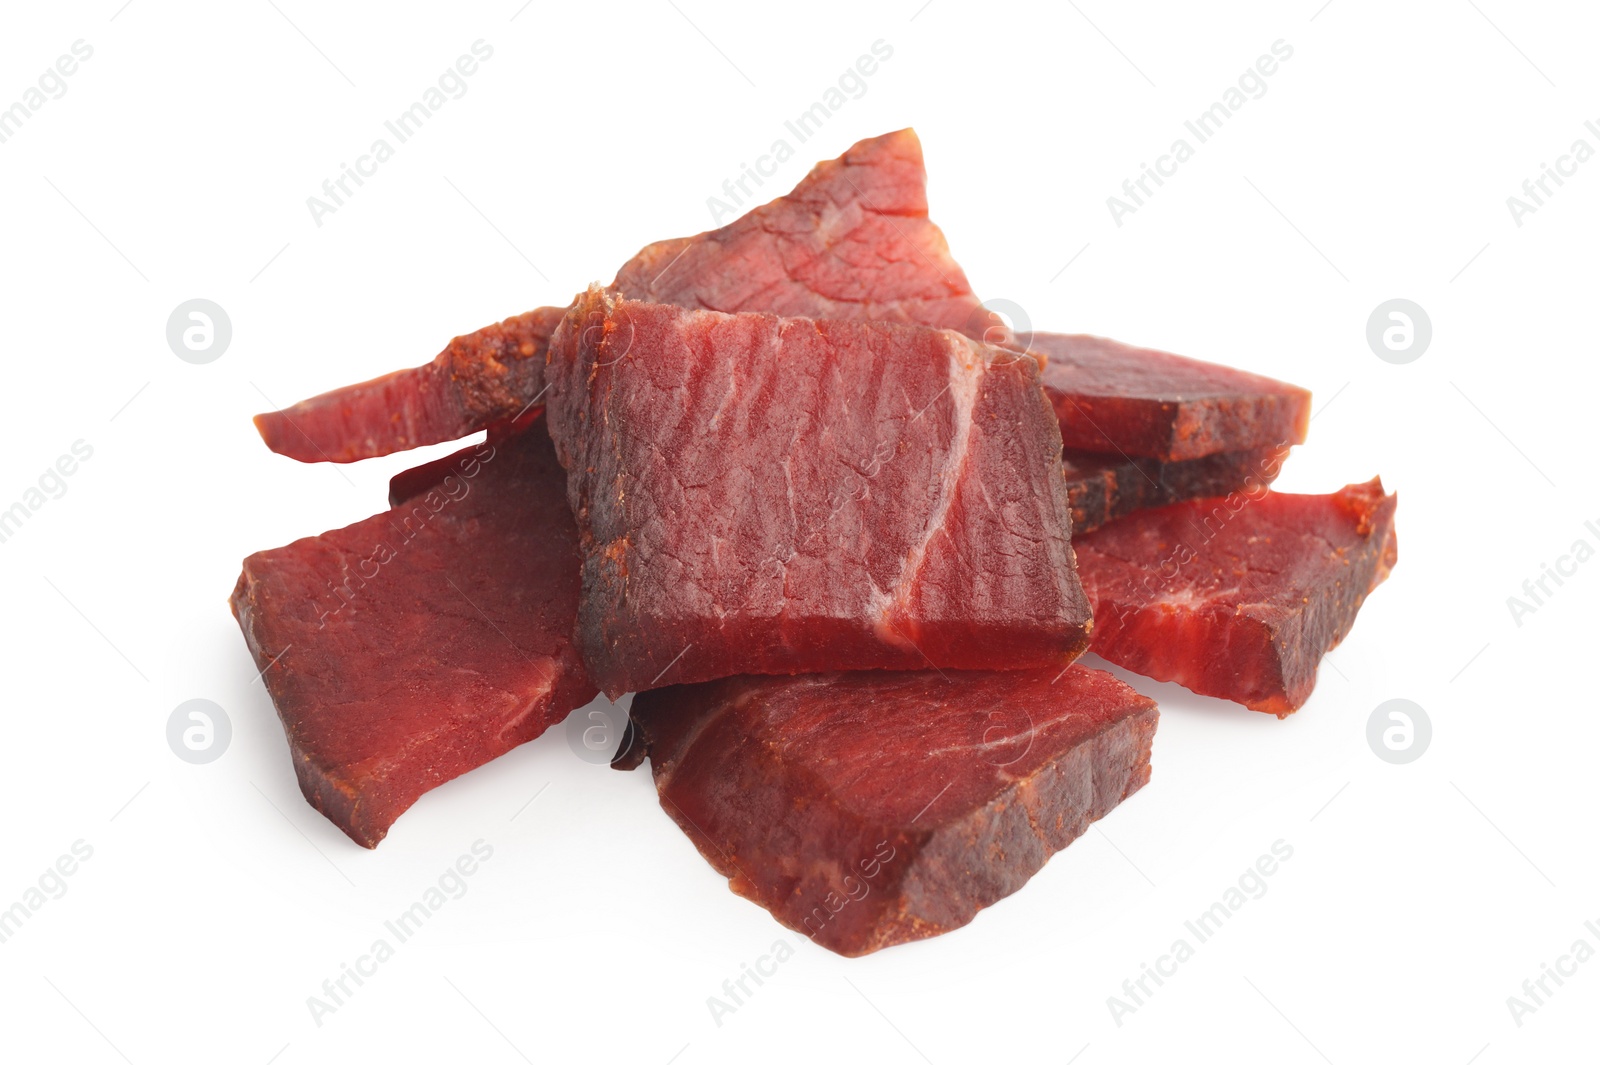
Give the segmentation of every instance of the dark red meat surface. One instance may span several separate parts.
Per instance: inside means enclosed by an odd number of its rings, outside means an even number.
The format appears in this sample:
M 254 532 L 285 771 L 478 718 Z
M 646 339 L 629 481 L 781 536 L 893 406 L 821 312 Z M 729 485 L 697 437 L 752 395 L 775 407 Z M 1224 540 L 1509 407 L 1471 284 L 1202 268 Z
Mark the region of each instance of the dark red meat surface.
M 286 732 L 300 785 L 308 801 L 364 847 L 376 846 L 395 819 L 425 792 L 537 736 L 595 694 L 571 640 L 580 591 L 577 533 L 565 500 L 565 479 L 542 423 L 523 434 L 453 455 L 436 481 L 385 514 L 247 558 L 231 603 Z
M 1227 495 L 1237 491 L 1257 492 L 1277 478 L 1288 448 L 1247 451 L 1221 452 L 1196 459 L 1169 462 L 1069 450 L 1062 455 L 1072 517 L 1072 532 L 1075 537 L 1134 511 L 1197 498 Z
M 984 311 L 939 229 L 929 220 L 922 147 L 914 131 L 906 129 L 857 143 L 840 158 L 820 163 L 791 193 L 756 209 L 719 230 L 648 245 L 620 270 L 610 290 L 621 297 L 729 312 L 764 311 L 795 317 L 882 320 L 954 329 L 995 344 L 1012 339 L 995 318 Z
M 1137 673 L 1284 717 L 1302 705 L 1311 693 L 1321 657 L 1345 637 L 1368 593 L 1386 578 L 1396 560 L 1395 501 L 1376 478 L 1329 495 L 1299 495 L 1265 492 L 1253 499 L 1243 494 L 1188 502 L 1129 515 L 1075 541 L 1080 575 L 1095 609 L 1093 650 L 1104 658 Z
M 737 315 L 618 300 L 593 289 L 559 328 L 551 344 L 549 420 L 584 540 L 584 592 L 577 633 L 591 675 L 609 695 L 742 673 L 792 673 L 844 669 L 1064 667 L 1087 643 L 1088 610 L 1074 574 L 1059 434 L 1032 358 L 982 345 L 952 331 L 888 324 Z
M 524 411 L 542 392 L 546 343 L 566 311 L 546 306 L 454 339 L 431 363 L 319 395 L 277 412 L 258 415 L 254 422 L 271 450 L 305 462 L 350 462 L 459 438 Z
M 1033 333 L 1020 338 L 1029 349 L 1047 358 L 1044 383 L 1059 416 L 1066 448 L 1174 461 L 1197 458 L 1218 452 L 1287 447 L 1304 441 L 1310 414 L 1309 391 L 1240 370 L 1092 336 Z
M 1067 669 L 980 673 L 889 672 L 812 675 L 791 678 L 741 677 L 644 693 L 632 702 L 634 731 L 617 764 L 631 769 L 648 753 L 663 807 L 737 893 L 768 909 L 782 924 L 850 957 L 950 931 L 1023 885 L 1046 861 L 1148 780 L 1156 704 L 1105 673 L 1075 665 Z
M 649 245 L 620 269 L 611 291 L 626 297 L 729 312 L 755 310 L 813 318 L 877 319 L 953 328 L 997 344 L 1014 339 L 999 319 L 983 310 L 938 228 L 929 220 L 921 145 L 910 129 L 859 142 L 838 159 L 819 163 L 793 191 L 717 230 Z M 455 340 L 430 364 L 332 391 L 255 420 L 270 449 L 303 461 L 352 461 L 462 437 L 520 413 L 540 400 L 545 342 L 565 311 L 544 307 Z
M 388 495 L 389 507 L 395 508 L 408 501 L 436 489 L 447 493 L 461 491 L 455 485 L 455 481 L 469 480 L 477 475 L 487 459 L 493 459 L 506 439 L 491 439 L 446 456 L 402 471 L 391 477 Z M 526 449 L 529 442 L 521 441 L 519 432 L 512 440 L 512 446 L 519 450 Z M 548 433 L 541 424 L 539 431 L 545 439 L 541 446 L 548 445 Z

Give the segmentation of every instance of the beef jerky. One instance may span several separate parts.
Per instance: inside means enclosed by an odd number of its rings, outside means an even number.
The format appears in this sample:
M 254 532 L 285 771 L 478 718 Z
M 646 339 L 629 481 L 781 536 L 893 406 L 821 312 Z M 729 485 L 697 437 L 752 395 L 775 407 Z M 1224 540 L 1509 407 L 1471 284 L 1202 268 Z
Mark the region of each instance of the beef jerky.
M 1285 447 L 1304 442 L 1310 413 L 1309 391 L 1240 370 L 1092 336 L 1031 333 L 1019 338 L 1028 349 L 1047 358 L 1044 383 L 1059 416 L 1066 448 L 1174 461 L 1192 459 L 1220 452 Z
M 838 159 L 821 163 L 789 193 L 712 232 L 650 244 L 620 269 L 611 290 L 626 297 L 729 312 L 755 310 L 815 318 L 878 319 L 953 328 L 998 344 L 1014 340 L 1000 319 L 983 309 L 928 213 L 921 145 L 910 129 L 859 142 Z M 303 461 L 350 461 L 462 437 L 515 415 L 540 401 L 545 343 L 564 311 L 543 308 L 457 339 L 431 364 L 333 391 L 257 419 L 258 428 L 270 449 Z
M 351 526 L 248 557 L 232 599 L 233 609 L 283 725 L 300 785 L 308 801 L 363 847 L 376 847 L 393 822 L 424 793 L 535 737 L 595 695 L 571 639 L 580 590 L 576 530 L 565 500 L 565 477 L 541 423 L 518 437 L 460 452 L 440 480 L 392 509 Z
M 306 462 L 350 462 L 459 438 L 525 411 L 543 390 L 546 347 L 549 337 L 566 312 L 545 306 L 454 339 L 431 363 L 319 395 L 280 411 L 258 415 L 254 423 L 272 451 Z
M 1276 479 L 1288 448 L 1215 453 L 1201 458 L 1171 462 L 1067 450 L 1062 457 L 1075 537 L 1134 511 L 1190 499 L 1228 495 L 1237 491 L 1256 493 Z
M 454 487 L 455 481 L 466 481 L 476 476 L 478 470 L 498 453 L 497 445 L 506 444 L 509 439 L 518 450 L 527 448 L 527 443 L 519 440 L 520 432 L 508 438 L 492 438 L 478 445 L 397 473 L 390 480 L 388 502 L 391 508 L 395 508 L 432 490 L 439 489 L 447 494 L 459 490 Z M 541 424 L 538 431 L 548 440 L 548 433 Z
M 1129 515 L 1075 541 L 1080 575 L 1095 609 L 1094 652 L 1134 672 L 1284 717 L 1302 705 L 1313 689 L 1320 659 L 1347 635 L 1367 594 L 1386 578 L 1396 560 L 1395 501 L 1376 478 L 1329 495 L 1296 495 L 1268 492 L 1192 501 Z
M 1063 667 L 1085 647 L 1088 611 L 1074 574 L 1058 431 L 1031 357 L 981 345 L 953 331 L 890 324 L 735 315 L 612 299 L 596 288 L 568 317 L 551 342 L 549 420 L 584 540 L 584 594 L 576 633 L 595 682 L 610 695 L 743 673 L 792 673 L 839 669 Z
M 1153 702 L 1104 672 L 1075 665 L 1063 671 L 860 673 L 775 678 L 741 677 L 644 693 L 632 702 L 633 729 L 615 765 L 632 769 L 648 754 L 663 807 L 737 893 L 768 909 L 779 922 L 837 953 L 854 956 L 959 928 L 981 910 L 1020 888 L 1049 859 L 1146 782 L 1157 711 Z
M 914 131 L 906 129 L 857 143 L 838 159 L 820 163 L 789 194 L 756 209 L 717 231 L 650 244 L 622 267 L 611 287 L 613 295 L 725 312 L 764 311 L 795 317 L 878 320 L 951 328 L 994 344 L 1012 339 L 997 318 L 984 311 L 938 227 L 929 220 L 922 147 Z

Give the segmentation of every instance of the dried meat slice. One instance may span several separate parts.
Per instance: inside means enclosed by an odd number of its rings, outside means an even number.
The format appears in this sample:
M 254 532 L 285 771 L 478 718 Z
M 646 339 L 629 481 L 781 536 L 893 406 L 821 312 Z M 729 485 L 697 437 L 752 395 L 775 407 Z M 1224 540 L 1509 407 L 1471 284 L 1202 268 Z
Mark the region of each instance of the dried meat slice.
M 1058 413 L 1066 448 L 1172 461 L 1198 458 L 1219 452 L 1286 447 L 1304 442 L 1310 413 L 1310 393 L 1302 388 L 1232 368 L 1092 336 L 1031 333 L 1019 338 L 1026 348 L 1047 358 L 1043 384 Z
M 854 956 L 953 930 L 1024 884 L 1044 863 L 1149 780 L 1151 744 L 1158 716 L 1154 703 L 1106 673 L 1075 665 L 1064 671 L 853 673 L 778 678 L 742 677 L 639 694 L 632 704 L 633 729 L 616 767 L 633 768 L 648 754 L 662 806 L 736 892 L 769 910 L 780 923 L 843 955 Z
M 790 193 L 754 210 L 719 230 L 648 245 L 620 270 L 610 290 L 621 297 L 729 312 L 764 311 L 795 317 L 880 320 L 954 329 L 993 344 L 1014 340 L 999 319 L 983 309 L 938 227 L 929 218 L 921 141 L 908 129 L 858 142 L 839 158 L 820 163 Z
M 583 537 L 585 583 L 577 636 L 595 682 L 610 695 L 743 673 L 793 673 L 845 669 L 1065 667 L 1086 645 L 1089 615 L 1074 573 L 1058 430 L 1032 358 L 979 344 L 956 332 L 900 325 L 725 314 L 614 299 L 595 288 L 572 313 L 551 341 L 549 419 Z
M 1285 718 L 1311 695 L 1320 659 L 1347 635 L 1367 594 L 1386 578 L 1396 560 L 1395 500 L 1376 478 L 1329 495 L 1297 495 L 1269 492 L 1192 501 L 1130 515 L 1075 540 L 1080 576 L 1096 611 L 1092 651 L 1128 670 Z
M 952 328 L 996 344 L 1015 340 L 998 317 L 984 310 L 928 213 L 921 145 L 910 129 L 858 142 L 838 159 L 819 163 L 793 191 L 717 230 L 648 245 L 620 269 L 611 290 L 625 297 L 728 312 L 754 310 L 816 318 L 877 319 Z M 456 340 L 431 364 L 333 391 L 255 420 L 270 449 L 303 461 L 351 461 L 463 437 L 526 410 L 540 399 L 545 342 L 565 311 L 541 308 Z
M 361 845 L 374 848 L 393 822 L 425 792 L 537 736 L 595 695 L 571 638 L 580 592 L 577 533 L 565 500 L 565 477 L 541 422 L 513 439 L 462 451 L 438 482 L 384 514 L 247 558 L 231 604 L 286 732 L 299 782 L 308 801 Z
M 1063 467 L 1067 482 L 1074 538 L 1132 512 L 1191 499 L 1228 495 L 1237 492 L 1258 493 L 1276 479 L 1289 448 L 1215 453 L 1198 459 L 1168 462 L 1069 450 L 1063 453 Z
M 392 509 L 436 489 L 448 494 L 461 491 L 454 484 L 476 477 L 485 464 L 495 457 L 501 445 L 508 443 L 519 452 L 529 446 L 529 442 L 521 440 L 519 432 L 509 437 L 492 436 L 480 444 L 427 463 L 401 471 L 390 479 L 388 502 Z M 548 432 L 541 424 L 537 430 L 548 440 Z
M 256 427 L 271 450 L 303 462 L 349 462 L 456 439 L 526 411 L 544 389 L 543 370 L 548 339 L 565 314 L 565 309 L 545 306 L 454 339 L 431 363 L 332 391 L 255 418 Z

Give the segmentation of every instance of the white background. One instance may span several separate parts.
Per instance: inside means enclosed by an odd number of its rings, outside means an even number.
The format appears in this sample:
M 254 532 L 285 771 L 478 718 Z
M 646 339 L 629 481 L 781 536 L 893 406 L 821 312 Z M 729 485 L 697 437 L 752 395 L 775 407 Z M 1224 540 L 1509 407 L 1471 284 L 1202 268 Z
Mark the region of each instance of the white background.
M 1518 1027 L 1505 1002 L 1600 919 L 1594 820 L 1596 560 L 1516 625 L 1505 601 L 1599 521 L 1593 437 L 1598 160 L 1516 226 L 1505 201 L 1600 118 L 1592 8 L 1482 0 L 1123 4 L 737 3 L 346 5 L 102 1 L 6 7 L 0 32 L 0 107 L 14 101 L 79 38 L 95 53 L 0 151 L 0 295 L 6 365 L 0 508 L 12 504 L 80 438 L 94 454 L 0 551 L 6 719 L 0 907 L 15 901 L 80 838 L 94 854 L 0 951 L 0 1057 L 91 1062 L 579 1061 L 1046 1061 L 1502 1062 L 1592 1060 L 1600 960 L 1588 962 Z M 933 213 L 981 295 L 1020 303 L 1037 328 L 1096 332 L 1263 371 L 1313 388 L 1318 414 L 1279 486 L 1321 492 L 1380 473 L 1399 494 L 1399 565 L 1325 666 L 1314 698 L 1287 722 L 1138 680 L 1163 706 L 1152 783 L 1010 897 L 955 934 L 849 961 L 813 947 L 728 890 L 657 806 L 647 774 L 620 775 L 578 760 L 558 731 L 422 799 L 376 852 L 361 851 L 300 799 L 281 732 L 225 603 L 244 555 L 381 510 L 388 476 L 454 445 L 348 467 L 304 466 L 266 452 L 248 421 L 252 413 L 432 357 L 449 337 L 605 280 L 644 242 L 710 228 L 707 201 L 880 38 L 894 55 L 768 185 L 774 195 L 859 138 L 914 124 L 926 145 Z M 304 203 L 481 37 L 495 52 L 447 107 L 319 228 Z M 432 922 L 319 1027 L 305 1004 L 479 838 L 494 855 Z M 1105 203 L 1280 38 L 1294 56 L 1145 206 L 1116 226 Z M 1119 1027 L 1106 1002 L 1280 838 L 1294 854 L 1215 938 Z M 233 320 L 232 346 L 211 365 L 181 363 L 164 340 L 168 313 L 195 296 L 219 302 Z M 1409 366 L 1380 362 L 1364 340 L 1372 308 L 1394 296 L 1418 301 L 1433 320 L 1432 346 Z M 190 697 L 222 704 L 234 736 L 220 761 L 193 767 L 168 750 L 166 718 Z M 1419 761 L 1390 766 L 1367 747 L 1367 716 L 1397 696 L 1426 708 L 1435 737 Z M 737 1012 L 714 1024 L 705 1000 L 781 939 L 797 951 Z

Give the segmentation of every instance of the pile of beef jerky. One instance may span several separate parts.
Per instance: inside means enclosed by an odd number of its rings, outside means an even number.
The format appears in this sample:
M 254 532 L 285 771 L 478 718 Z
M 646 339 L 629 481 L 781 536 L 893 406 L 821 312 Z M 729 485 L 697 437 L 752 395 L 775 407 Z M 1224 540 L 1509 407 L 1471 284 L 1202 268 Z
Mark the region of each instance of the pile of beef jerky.
M 541 734 L 595 697 L 636 693 L 617 768 L 650 760 L 663 807 L 735 889 L 826 948 L 851 956 L 952 930 L 1023 884 L 1046 861 L 1148 780 L 1156 704 L 1107 673 L 1074 662 L 1085 651 L 1148 676 L 1285 717 L 1310 696 L 1320 658 L 1348 633 L 1360 604 L 1395 563 L 1394 500 L 1376 479 L 1321 496 L 1276 494 L 1268 487 L 1309 423 L 1308 391 L 1233 369 L 1088 336 L 1015 333 L 982 306 L 928 215 L 920 142 L 908 129 L 862 142 L 813 170 L 792 192 L 713 232 L 652 244 L 565 309 L 540 308 L 455 339 L 432 363 L 319 396 L 256 420 L 271 449 L 302 461 L 354 461 L 487 431 L 485 442 L 393 478 L 389 510 L 351 526 L 248 557 L 231 603 L 282 722 L 305 798 L 357 842 L 372 848 L 421 794 Z

